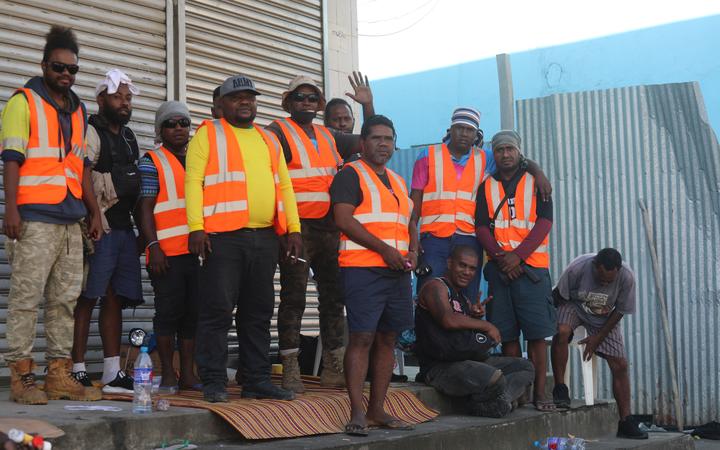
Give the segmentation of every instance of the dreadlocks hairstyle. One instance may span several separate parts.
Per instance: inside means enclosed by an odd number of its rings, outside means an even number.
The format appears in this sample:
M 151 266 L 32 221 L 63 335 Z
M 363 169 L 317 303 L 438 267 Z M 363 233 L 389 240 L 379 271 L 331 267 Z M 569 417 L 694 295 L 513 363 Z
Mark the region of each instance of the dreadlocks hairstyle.
M 70 28 L 57 25 L 53 25 L 46 36 L 46 43 L 43 50 L 43 62 L 47 62 L 52 52 L 57 49 L 66 49 L 72 51 L 77 56 L 79 56 L 79 49 L 75 35 L 72 29 Z

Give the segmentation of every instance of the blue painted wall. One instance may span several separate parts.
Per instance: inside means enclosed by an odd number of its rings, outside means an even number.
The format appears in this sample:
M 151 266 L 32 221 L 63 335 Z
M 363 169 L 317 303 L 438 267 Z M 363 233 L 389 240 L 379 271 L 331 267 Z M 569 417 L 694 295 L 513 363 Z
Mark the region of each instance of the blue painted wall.
M 525 99 L 546 96 L 551 94 L 639 85 L 691 81 L 699 81 L 711 124 L 716 133 L 720 128 L 720 15 L 716 15 L 662 26 L 564 45 L 511 54 L 511 61 L 515 99 Z M 395 123 L 398 133 L 398 145 L 403 148 L 421 144 L 438 142 L 448 126 L 452 110 L 458 105 L 473 105 L 483 112 L 481 127 L 485 130 L 487 141 L 500 126 L 499 97 L 495 57 L 434 70 L 374 81 L 373 86 L 377 111 L 390 117 Z M 394 156 L 391 166 L 402 166 L 404 172 L 411 152 Z

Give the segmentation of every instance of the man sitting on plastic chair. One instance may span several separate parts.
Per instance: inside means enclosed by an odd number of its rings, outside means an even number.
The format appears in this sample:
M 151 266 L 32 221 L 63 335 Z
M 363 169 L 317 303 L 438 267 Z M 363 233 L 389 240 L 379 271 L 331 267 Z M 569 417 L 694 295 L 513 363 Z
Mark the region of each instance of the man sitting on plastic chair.
M 588 254 L 577 257 L 563 272 L 553 293 L 557 309 L 558 332 L 553 339 L 551 354 L 554 379 L 553 399 L 558 407 L 570 408 L 569 388 L 563 382 L 568 359 L 568 345 L 576 328 L 583 326 L 587 331 L 587 337 L 577 343 L 584 346 L 583 359 L 588 361 L 596 354 L 606 360 L 612 374 L 613 392 L 619 412 L 618 437 L 637 439 L 647 439 L 647 433 L 640 431 L 637 423 L 630 418 L 630 386 L 627 361 L 625 353 L 621 328 L 619 324 L 623 315 L 635 313 L 635 287 L 634 274 L 628 265 L 623 263 L 620 253 L 612 248 L 605 248 L 595 255 Z

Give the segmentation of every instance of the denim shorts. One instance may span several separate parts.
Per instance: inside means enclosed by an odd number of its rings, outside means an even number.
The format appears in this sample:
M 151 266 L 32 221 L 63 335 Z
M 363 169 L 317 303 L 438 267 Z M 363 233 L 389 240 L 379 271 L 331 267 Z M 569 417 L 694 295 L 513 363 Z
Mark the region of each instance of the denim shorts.
M 133 307 L 143 304 L 141 278 L 140 257 L 137 250 L 136 237 L 132 229 L 126 230 L 112 230 L 108 233 L 104 233 L 100 239 L 95 243 L 94 252 L 88 259 L 89 270 L 86 284 L 82 292 L 81 297 L 95 300 L 106 296 L 108 287 L 112 288 L 113 293 L 121 298 L 124 308 Z
M 410 273 L 396 273 L 386 268 L 345 267 L 341 269 L 349 332 L 400 332 L 414 327 L 413 316 L 412 290 Z

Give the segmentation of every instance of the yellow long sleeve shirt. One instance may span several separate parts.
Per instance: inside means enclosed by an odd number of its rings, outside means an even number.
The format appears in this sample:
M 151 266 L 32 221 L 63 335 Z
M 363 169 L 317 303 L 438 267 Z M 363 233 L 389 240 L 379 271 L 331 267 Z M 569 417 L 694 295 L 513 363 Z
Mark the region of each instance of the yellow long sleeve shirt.
M 265 141 L 255 128 L 248 129 L 231 127 L 238 141 L 244 164 L 247 187 L 249 220 L 247 228 L 265 228 L 273 225 L 276 207 L 275 188 L 270 156 Z M 206 127 L 202 127 L 196 133 L 189 144 L 186 159 L 185 191 L 186 209 L 189 231 L 204 230 L 203 201 L 203 183 L 209 156 L 209 141 Z M 278 173 L 289 233 L 300 231 L 300 222 L 294 193 L 285 160 L 281 153 L 278 166 Z

